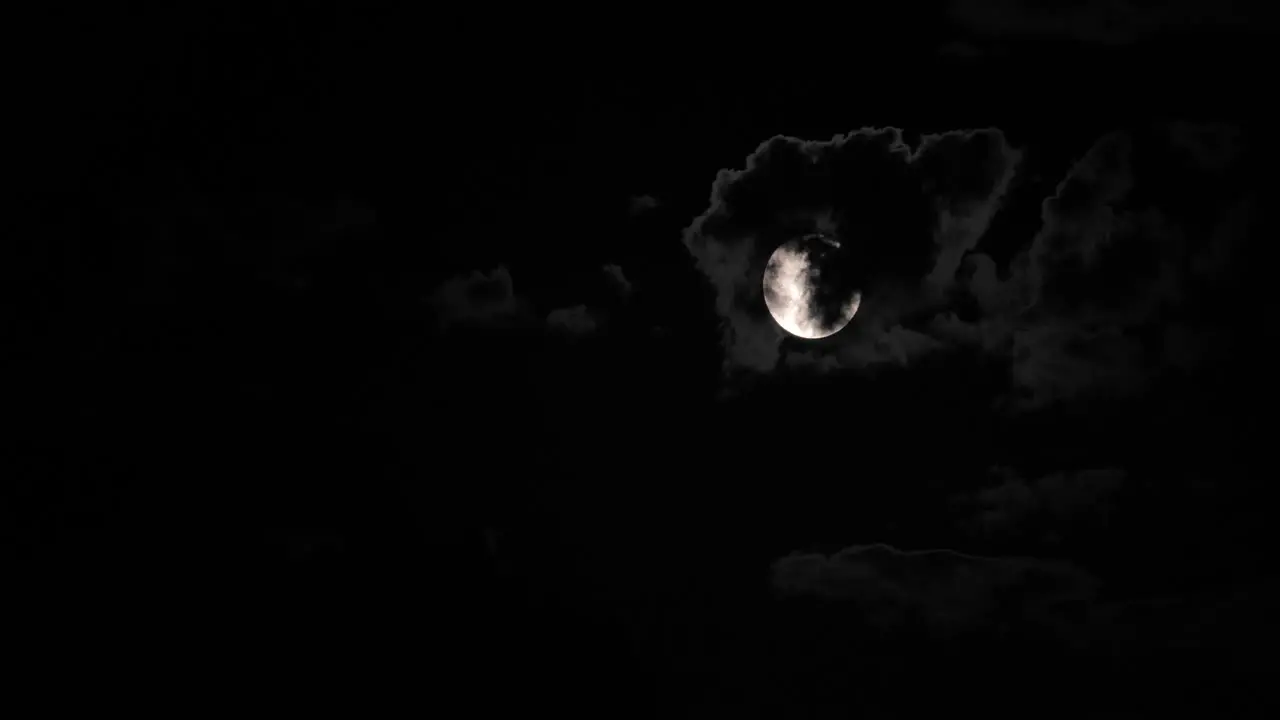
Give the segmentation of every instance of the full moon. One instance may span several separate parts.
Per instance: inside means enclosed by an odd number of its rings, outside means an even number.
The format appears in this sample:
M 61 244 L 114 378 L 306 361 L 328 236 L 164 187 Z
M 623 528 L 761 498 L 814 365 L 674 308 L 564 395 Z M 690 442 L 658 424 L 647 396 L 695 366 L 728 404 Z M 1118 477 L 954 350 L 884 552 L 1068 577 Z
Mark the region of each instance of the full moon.
M 822 308 L 819 299 L 822 286 L 823 264 L 820 259 L 821 250 L 840 247 L 837 241 L 826 237 L 793 239 L 779 246 L 770 257 L 764 273 L 763 284 L 765 303 L 773 318 L 787 332 L 803 339 L 819 339 L 833 335 L 845 327 L 857 312 L 862 295 L 855 291 L 840 303 L 839 312 L 832 316 Z

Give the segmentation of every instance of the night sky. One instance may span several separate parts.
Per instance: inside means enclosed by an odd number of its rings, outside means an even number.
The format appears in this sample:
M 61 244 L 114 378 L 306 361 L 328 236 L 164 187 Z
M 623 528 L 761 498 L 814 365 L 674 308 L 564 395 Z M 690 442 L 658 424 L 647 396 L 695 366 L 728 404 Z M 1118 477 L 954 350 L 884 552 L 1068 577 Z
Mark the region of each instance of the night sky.
M 897 718 L 947 711 L 1002 717 L 1124 718 L 1185 711 L 1221 717 L 1266 717 L 1280 584 L 1270 547 L 1275 252 L 1262 221 L 1273 192 L 1272 25 L 1230 2 L 1037 4 L 993 0 L 850 9 L 847 16 L 721 15 L 705 22 L 637 7 L 608 15 L 460 16 L 278 3 L 46 19 L 20 95 L 22 172 L 8 270 L 11 445 L 0 503 L 0 531 L 31 644 L 23 665 L 61 696 L 153 697 L 181 708 L 271 696 L 291 707 L 392 707 L 478 718 L 525 712 L 604 718 Z M 864 293 L 858 313 L 843 331 L 816 341 L 787 336 L 769 316 L 760 287 L 765 260 L 778 244 L 822 230 L 848 249 L 839 277 Z

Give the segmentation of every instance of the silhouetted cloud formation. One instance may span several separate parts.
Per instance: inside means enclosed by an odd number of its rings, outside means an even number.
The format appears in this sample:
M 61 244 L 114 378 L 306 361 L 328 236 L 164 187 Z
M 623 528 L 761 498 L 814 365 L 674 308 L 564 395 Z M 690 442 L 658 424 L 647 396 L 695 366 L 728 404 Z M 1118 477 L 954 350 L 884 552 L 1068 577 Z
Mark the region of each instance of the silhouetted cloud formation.
M 550 312 L 547 318 L 547 326 L 551 330 L 572 335 L 584 335 L 595 331 L 599 326 L 599 322 L 585 304 L 570 307 L 557 309 Z
M 984 57 L 987 53 L 977 46 L 971 43 L 960 41 L 952 41 L 939 46 L 936 51 L 939 55 L 964 60 L 969 60 Z
M 633 216 L 639 215 L 659 207 L 661 203 L 658 199 L 650 195 L 645 194 L 630 197 L 628 203 L 628 212 Z
M 1104 135 L 1071 167 L 1041 207 L 1041 228 L 1020 247 L 1002 278 L 993 259 L 977 249 L 1017 170 L 1021 154 L 996 130 L 961 131 L 925 137 L 913 152 L 894 129 L 865 129 L 824 143 L 777 137 L 759 146 L 742 171 L 721 171 L 713 187 L 710 207 L 685 230 L 685 244 L 716 291 L 727 377 L 791 370 L 829 372 L 905 365 L 939 351 L 980 353 L 1009 365 L 1012 394 L 996 401 L 1007 410 L 1022 411 L 1093 396 L 1137 394 L 1167 371 L 1194 369 L 1214 336 L 1206 318 L 1177 310 L 1208 291 L 1216 273 L 1228 267 L 1247 228 L 1251 203 L 1243 201 L 1228 212 L 1209 236 L 1193 236 L 1156 205 L 1134 206 L 1129 199 L 1135 176 L 1133 141 L 1127 132 Z M 761 299 L 761 273 L 768 254 L 787 238 L 819 228 L 834 233 L 853 249 L 863 303 L 852 323 L 837 335 L 816 342 L 791 340 L 773 323 Z M 1231 143 L 1200 143 L 1200 165 L 1223 168 Z M 1176 146 L 1190 146 L 1185 127 L 1169 136 Z M 1168 335 L 1163 346 L 1142 339 L 1154 332 Z M 962 320 L 960 304 L 970 308 Z
M 978 654 L 984 659 L 983 674 L 998 666 L 1002 673 L 1028 668 L 1027 679 L 1060 677 L 1060 663 L 1070 657 L 1113 681 L 1147 684 L 1151 692 L 1166 692 L 1170 669 L 1185 679 L 1225 669 L 1241 680 L 1221 696 L 1267 687 L 1254 659 L 1278 640 L 1269 618 L 1280 587 L 1269 578 L 1190 594 L 1151 594 L 1121 598 L 1085 569 L 1071 563 L 1018 557 L 983 557 L 947 550 L 904 551 L 884 544 L 851 546 L 831 555 L 796 553 L 778 560 L 772 567 L 771 584 L 776 597 L 806 601 L 796 613 L 816 619 L 817 629 L 808 651 L 840 669 L 832 674 L 844 680 L 881 663 L 901 662 L 900 669 L 908 672 L 935 657 L 943 660 L 944 673 L 968 674 L 965 667 L 945 664 Z M 1215 697 L 1216 703 L 1258 708 L 1258 697 Z M 885 641 L 880 647 L 905 648 L 900 659 L 892 651 L 868 656 L 878 633 Z
M 992 469 L 999 483 L 982 489 L 963 501 L 973 510 L 966 523 L 976 532 L 987 537 L 1017 537 L 1056 543 L 1074 535 L 1080 535 L 1095 531 L 1106 522 L 1112 513 L 1114 498 L 1124 485 L 1127 474 L 1122 468 L 1098 468 L 1072 472 L 1056 472 L 1028 480 L 1006 466 Z
M 508 326 L 529 322 L 532 311 L 528 301 L 516 294 L 510 272 L 505 266 L 500 265 L 488 272 L 477 271 L 445 281 L 436 289 L 431 298 L 431 304 L 436 313 L 439 325 L 443 328 L 454 326 Z
M 925 629 L 940 636 L 979 629 L 1000 622 L 1028 622 L 1069 631 L 1068 617 L 1083 618 L 1097 595 L 1097 580 L 1071 564 L 1036 559 L 980 557 L 945 549 L 905 551 L 883 544 L 851 546 L 831 555 L 794 553 L 774 562 L 770 581 L 774 591 L 782 596 L 806 596 L 845 602 L 870 625 L 885 630 Z
M 1231 165 L 1239 156 L 1244 141 L 1241 128 L 1235 124 L 1218 122 L 1210 123 L 1196 123 L 1184 121 L 1177 121 L 1169 124 L 1168 131 L 1170 143 L 1177 149 L 1183 152 L 1200 168 L 1212 171 L 1220 171 Z
M 540 325 L 535 320 L 535 305 L 532 300 L 516 292 L 512 275 L 507 267 L 500 265 L 487 272 L 475 271 L 454 277 L 440 284 L 429 299 L 441 329 L 462 326 L 494 329 L 531 328 Z M 573 337 L 591 334 L 600 329 L 606 321 L 606 312 L 583 303 L 554 309 L 548 312 L 540 326 L 554 334 Z M 625 298 L 632 292 L 632 287 L 619 265 L 607 264 L 601 267 L 601 273 L 614 291 Z
M 615 264 L 605 264 L 602 269 L 613 285 L 616 290 L 624 297 L 630 295 L 633 289 L 631 282 L 626 277 L 621 267 Z
M 775 247 L 794 236 L 821 230 L 836 235 L 853 250 L 848 261 L 852 282 L 863 291 L 863 303 L 853 325 L 817 346 L 844 351 L 846 363 L 865 363 L 900 355 L 900 348 L 886 348 L 886 337 L 903 318 L 939 302 L 951 285 L 963 254 L 977 243 L 995 212 L 1021 157 L 997 129 L 968 130 L 925 136 L 914 150 L 905 144 L 897 128 L 863 128 L 824 142 L 777 136 L 761 144 L 747 159 L 745 170 L 721 170 L 713 184 L 710 205 L 685 231 L 684 243 L 716 291 L 717 310 L 724 322 L 725 371 L 770 372 L 779 364 L 783 334 L 763 308 L 761 281 L 764 266 Z
M 1139 393 L 1168 370 L 1194 368 L 1212 334 L 1211 319 L 1183 310 L 1208 293 L 1218 278 L 1194 271 L 1195 257 L 1216 257 L 1218 272 L 1230 265 L 1233 247 L 1247 231 L 1245 222 L 1222 225 L 1208 236 L 1192 237 L 1157 205 L 1126 207 L 1134 181 L 1132 142 L 1126 133 L 1114 133 L 1100 139 L 1070 171 L 1042 206 L 1042 226 L 1027 248 L 1013 259 L 1009 278 L 998 280 L 992 259 L 980 254 L 971 255 L 968 289 L 983 311 L 979 333 L 987 349 L 1007 353 L 1012 361 L 1012 379 L 1017 391 L 1009 406 L 1024 409 L 1093 396 Z M 1170 339 L 1182 347 L 1145 343 L 1142 337 L 1153 332 L 1178 333 Z M 1223 223 L 1245 211 L 1236 209 L 1223 216 Z M 1165 322 L 1170 315 L 1180 318 L 1176 325 Z

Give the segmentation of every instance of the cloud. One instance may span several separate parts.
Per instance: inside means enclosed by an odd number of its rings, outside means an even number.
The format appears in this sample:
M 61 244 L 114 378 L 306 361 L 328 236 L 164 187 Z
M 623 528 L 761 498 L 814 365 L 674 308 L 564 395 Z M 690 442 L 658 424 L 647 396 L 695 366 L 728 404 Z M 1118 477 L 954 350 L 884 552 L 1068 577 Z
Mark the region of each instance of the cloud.
M 863 342 L 853 342 L 837 346 L 833 352 L 822 354 L 799 352 L 788 353 L 784 359 L 788 367 L 816 369 L 831 371 L 840 369 L 861 368 L 905 367 L 913 360 L 943 347 L 944 343 L 932 335 L 900 325 L 891 325 L 876 332 Z
M 800 689 L 795 698 L 818 698 L 824 709 L 840 705 L 840 716 L 899 716 L 901 709 L 936 710 L 931 698 L 916 703 L 921 686 L 945 691 L 940 705 L 955 704 L 955 697 L 969 697 L 999 717 L 1026 715 L 1026 692 L 1001 692 L 1013 685 L 1038 697 L 1049 697 L 1073 716 L 1126 715 L 1127 708 L 1150 707 L 1151 697 L 1171 697 L 1170 706 L 1254 709 L 1268 696 L 1271 678 L 1255 662 L 1279 639 L 1271 621 L 1280 586 L 1269 576 L 1226 581 L 1217 573 L 1212 584 L 1187 591 L 1195 582 L 1179 576 L 1176 588 L 1139 590 L 1125 582 L 1104 581 L 1080 565 L 1036 558 L 975 556 L 950 550 L 905 551 L 881 544 L 850 547 L 831 555 L 794 553 L 775 562 L 770 582 L 778 602 L 778 678 Z
M 1250 230 L 1250 225 L 1256 218 L 1256 199 L 1254 195 L 1248 195 L 1234 202 L 1218 219 L 1211 231 L 1209 241 L 1196 251 L 1191 259 L 1192 267 L 1191 272 L 1198 280 L 1216 285 L 1225 274 L 1241 247 Z
M 922 628 L 941 636 L 989 628 L 1004 623 L 1032 623 L 1069 632 L 1067 618 L 1084 616 L 1097 595 L 1098 583 L 1091 575 L 1069 564 L 1036 559 L 975 556 L 944 549 L 905 551 L 883 544 L 851 546 L 833 554 L 794 553 L 776 561 L 771 568 L 771 587 L 780 597 L 808 597 L 846 603 L 869 625 L 889 632 Z
M 1100 138 L 1068 173 L 1053 195 L 1042 203 L 1042 227 L 1027 253 L 1024 280 L 1030 283 L 1029 290 L 1031 303 L 1071 302 L 1071 282 L 1082 279 L 1082 270 L 1096 264 L 1101 249 L 1113 240 L 1116 216 L 1114 205 L 1125 198 L 1134 183 L 1131 165 L 1131 142 L 1126 134 L 1114 133 Z
M 475 271 L 454 277 L 440 284 L 428 299 L 440 328 L 445 330 L 462 327 L 498 330 L 534 330 L 541 328 L 560 335 L 583 336 L 597 331 L 602 325 L 602 314 L 584 303 L 550 310 L 542 323 L 537 322 L 533 303 L 516 292 L 510 271 L 506 266 L 500 265 L 489 271 Z M 631 286 L 618 265 L 604 265 L 601 273 L 624 295 L 630 292 Z
M 886 665 L 892 668 L 886 679 L 901 675 L 941 686 L 949 681 L 978 682 L 994 705 L 1001 693 L 991 693 L 993 677 L 1013 680 L 1024 686 L 1042 684 L 1041 695 L 1064 690 L 1056 675 L 1068 666 L 1074 682 L 1086 675 L 1104 691 L 1105 703 L 1149 704 L 1150 694 L 1186 686 L 1175 701 L 1203 700 L 1205 677 L 1223 678 L 1206 705 L 1252 707 L 1268 690 L 1270 677 L 1256 669 L 1256 659 L 1278 640 L 1271 617 L 1280 588 L 1272 577 L 1254 577 L 1186 592 L 1137 592 L 1121 587 L 1107 587 L 1096 575 L 1073 563 L 1021 557 L 983 557 L 947 550 L 904 551 L 882 544 L 849 547 L 832 555 L 794 553 L 774 563 L 770 583 L 776 596 L 798 605 L 786 633 L 805 651 L 786 655 L 789 666 L 812 658 L 822 663 L 812 687 L 819 693 L 834 679 L 845 698 L 851 677 L 865 676 Z M 896 693 L 886 705 L 900 709 L 905 699 Z M 981 668 L 968 662 L 982 656 Z
M 1252 199 L 1244 198 L 1224 207 L 1214 228 L 1193 234 L 1154 204 L 1125 209 L 1135 179 L 1130 140 L 1123 133 L 1102 137 L 1074 167 L 1042 207 L 1042 227 L 1027 250 L 1013 261 L 1011 277 L 1002 283 L 986 270 L 973 274 L 971 288 L 984 306 L 1007 315 L 995 323 L 1011 332 L 1012 374 L 1020 393 L 1011 406 L 1027 410 L 1060 401 L 1139 393 L 1169 370 L 1193 371 L 1201 361 L 1213 357 L 1204 344 L 1221 335 L 1214 325 L 1216 319 L 1195 308 L 1210 302 L 1249 228 Z M 1145 340 L 1154 335 L 1168 338 L 1164 343 Z
M 347 551 L 347 544 L 341 536 L 330 532 L 301 529 L 282 529 L 273 532 L 271 538 L 273 545 L 277 547 L 290 562 L 318 561 L 328 560 Z
M 585 335 L 595 331 L 599 326 L 599 322 L 585 304 L 553 310 L 549 313 L 546 320 L 548 328 L 553 331 L 571 335 Z
M 967 291 L 983 312 L 968 335 L 978 338 L 987 352 L 1007 352 L 1015 394 L 1006 399 L 1008 409 L 1028 410 L 1060 402 L 1141 392 L 1164 370 L 1177 365 L 1189 370 L 1200 355 L 1192 342 L 1204 336 L 1198 329 L 1180 326 L 1174 343 L 1181 343 L 1176 359 L 1142 339 L 1151 330 L 1167 331 L 1166 314 L 1191 302 L 1192 239 L 1166 214 L 1152 206 L 1123 210 L 1135 181 L 1131 139 L 1124 133 L 1112 133 L 1098 140 L 1066 174 L 1053 195 L 1041 203 L 1041 227 L 1028 246 L 1011 261 L 1009 277 L 999 279 L 994 261 L 982 254 L 970 254 L 962 263 L 968 273 Z M 1234 226 L 1201 252 L 1206 265 L 1229 263 L 1229 240 L 1244 231 Z
M 602 269 L 605 274 L 618 292 L 623 296 L 629 296 L 633 290 L 633 286 L 624 274 L 622 269 L 619 265 L 613 264 L 605 264 Z
M 1009 468 L 997 467 L 992 470 L 999 480 L 998 484 L 982 489 L 962 502 L 972 508 L 973 514 L 967 521 L 972 530 L 986 536 L 995 537 L 1019 536 L 1054 542 L 1074 533 L 1087 531 L 1106 521 L 1112 510 L 1115 496 L 1125 484 L 1128 475 L 1122 468 L 1108 467 L 1087 469 L 1076 472 L 1056 472 L 1031 480 L 1025 479 Z
M 840 348 L 849 360 L 880 355 L 873 349 L 899 321 L 933 303 L 955 283 L 955 273 L 965 252 L 973 248 L 994 215 L 1022 156 L 997 129 L 964 130 L 923 137 L 915 151 L 906 145 L 897 128 L 864 128 L 820 142 L 777 136 L 765 141 L 746 159 L 745 170 L 721 170 L 713 184 L 709 207 L 684 231 L 684 244 L 716 292 L 716 309 L 722 320 L 726 373 L 771 371 L 781 359 L 783 335 L 763 306 L 761 282 L 764 266 L 773 248 L 792 237 L 820 230 L 837 235 L 849 247 L 846 259 L 850 282 L 863 291 L 863 304 L 853 325 L 830 339 L 810 345 L 829 352 Z
M 661 204 L 659 200 L 653 196 L 645 194 L 641 195 L 631 196 L 628 201 L 628 213 L 633 216 L 640 215 L 657 208 Z
M 305 227 L 307 232 L 318 235 L 338 235 L 377 224 L 377 213 L 374 207 L 351 196 L 340 195 L 328 203 L 310 203 L 301 207 L 294 205 L 289 207 L 297 213 L 296 217 Z
M 1106 324 L 1073 324 L 1069 322 L 1044 322 L 1017 331 L 1013 336 L 1011 378 L 1018 394 L 1008 399 L 1012 408 L 1029 409 L 1101 394 L 1117 395 L 1137 392 L 1145 388 L 1149 378 L 1144 373 L 1144 348 L 1138 340 L 1114 326 Z
M 1169 142 L 1202 169 L 1214 172 L 1219 172 L 1227 168 L 1239 157 L 1243 143 L 1243 133 L 1239 126 L 1229 123 L 1197 123 L 1177 121 L 1170 124 L 1167 130 Z
M 983 57 L 988 54 L 986 51 L 974 44 L 962 41 L 953 41 L 942 44 L 936 48 L 936 52 L 940 55 L 954 58 L 967 59 L 971 59 Z
M 437 288 L 430 299 L 430 303 L 436 313 L 439 326 L 445 329 L 456 326 L 485 327 L 509 327 L 528 323 L 533 316 L 529 302 L 515 293 L 511 274 L 505 266 L 500 265 L 489 272 L 477 271 L 447 280 Z
M 1040 203 L 1040 226 L 1002 270 L 979 244 L 1003 203 L 1022 157 L 996 130 L 964 131 L 925 137 L 913 152 L 894 129 L 864 129 L 823 143 L 776 137 L 761 145 L 741 170 L 719 172 L 708 209 L 685 230 L 684 242 L 714 290 L 722 335 L 726 389 L 739 385 L 734 381 L 779 372 L 866 372 L 910 365 L 937 353 L 979 353 L 1008 368 L 1009 393 L 993 401 L 997 407 L 1015 413 L 1093 398 L 1116 398 L 1143 392 L 1167 372 L 1188 373 L 1216 356 L 1209 351 L 1222 335 L 1196 303 L 1211 302 L 1255 216 L 1250 196 L 1226 207 L 1216 225 L 1204 231 L 1181 225 L 1153 199 L 1136 206 L 1131 195 L 1137 175 L 1132 137 L 1121 131 L 1102 136 L 1066 172 L 1052 194 Z M 783 334 L 764 307 L 760 282 L 767 255 L 783 239 L 817 229 L 838 234 L 855 251 L 850 260 L 864 300 L 852 323 L 836 335 L 817 341 L 798 341 Z
M 1246 672 L 1252 672 L 1252 658 L 1274 646 L 1280 638 L 1273 619 L 1275 606 L 1280 599 L 1280 585 L 1274 577 L 1262 576 L 1240 583 L 1223 583 L 1204 593 L 1148 596 L 1117 604 L 1112 610 L 1113 624 L 1118 630 L 1112 641 L 1113 655 L 1131 664 L 1148 663 L 1155 659 L 1168 656 L 1171 650 L 1190 650 L 1200 655 L 1210 648 L 1214 664 L 1229 663 Z

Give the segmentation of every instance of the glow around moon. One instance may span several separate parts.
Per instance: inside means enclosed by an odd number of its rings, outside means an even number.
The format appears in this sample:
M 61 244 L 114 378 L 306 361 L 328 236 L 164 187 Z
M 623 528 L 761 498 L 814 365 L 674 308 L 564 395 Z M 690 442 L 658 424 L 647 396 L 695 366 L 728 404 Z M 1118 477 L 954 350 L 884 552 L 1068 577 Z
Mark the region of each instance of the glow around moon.
M 827 325 L 815 306 L 817 286 L 820 270 L 811 262 L 810 254 L 797 239 L 778 246 L 768 261 L 763 281 L 766 306 L 775 320 L 786 332 L 803 339 L 819 339 L 833 335 L 845 327 L 857 312 L 861 297 L 856 291 L 843 306 L 837 320 Z M 834 241 L 826 240 L 829 244 L 839 247 Z

